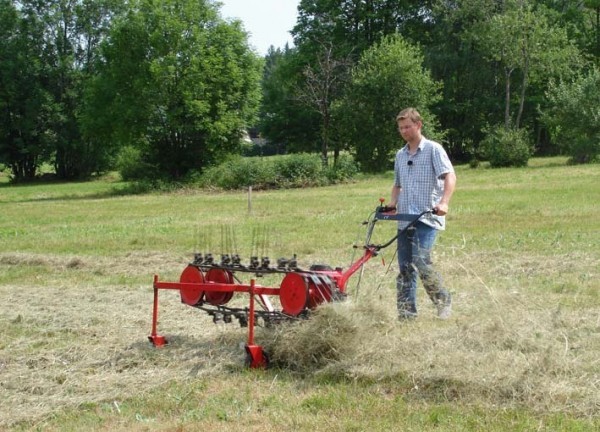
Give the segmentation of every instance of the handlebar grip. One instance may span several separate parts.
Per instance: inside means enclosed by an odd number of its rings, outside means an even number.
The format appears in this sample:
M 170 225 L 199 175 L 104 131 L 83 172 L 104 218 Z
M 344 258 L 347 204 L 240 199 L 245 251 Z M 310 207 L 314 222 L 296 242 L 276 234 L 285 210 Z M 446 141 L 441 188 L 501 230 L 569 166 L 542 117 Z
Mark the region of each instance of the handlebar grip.
M 395 207 L 387 206 L 380 206 L 377 208 L 377 212 L 384 213 L 393 212 L 397 211 Z

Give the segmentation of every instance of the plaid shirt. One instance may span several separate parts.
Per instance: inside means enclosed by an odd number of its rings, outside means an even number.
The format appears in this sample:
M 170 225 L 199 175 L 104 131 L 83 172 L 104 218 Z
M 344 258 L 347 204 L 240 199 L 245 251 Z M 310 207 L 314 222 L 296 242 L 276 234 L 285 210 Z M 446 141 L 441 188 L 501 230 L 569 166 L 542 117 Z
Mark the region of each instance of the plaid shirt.
M 443 197 L 444 185 L 443 175 L 455 171 L 444 148 L 438 143 L 429 140 L 423 137 L 415 154 L 410 156 L 408 144 L 397 152 L 395 160 L 395 185 L 402 189 L 398 197 L 397 213 L 417 214 L 435 207 Z M 422 218 L 423 222 L 439 230 L 445 230 L 445 216 L 428 215 Z M 399 229 L 403 228 L 408 223 L 400 221 Z

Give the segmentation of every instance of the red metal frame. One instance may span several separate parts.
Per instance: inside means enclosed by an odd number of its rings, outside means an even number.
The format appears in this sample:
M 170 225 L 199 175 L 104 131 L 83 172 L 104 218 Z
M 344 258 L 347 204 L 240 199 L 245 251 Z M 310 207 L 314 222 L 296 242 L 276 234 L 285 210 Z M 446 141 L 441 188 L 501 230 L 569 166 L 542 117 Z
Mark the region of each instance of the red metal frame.
M 319 271 L 313 273 L 326 275 L 332 278 L 335 282 L 339 290 L 343 293 L 345 293 L 347 283 L 350 277 L 364 265 L 368 261 L 373 257 L 377 255 L 378 250 L 376 246 L 365 246 L 365 252 L 361 258 L 351 265 L 349 269 L 344 272 L 340 270 L 328 271 L 327 270 Z
M 255 280 L 251 280 L 249 295 L 250 294 L 249 316 L 248 329 L 248 341 L 245 347 L 248 357 L 248 366 L 251 368 L 264 368 L 268 366 L 268 361 L 262 347 L 263 346 L 255 345 L 254 340 L 255 314 L 254 315 L 255 297 L 256 292 L 255 289 Z
M 256 284 L 253 278 L 249 284 L 237 283 L 222 283 L 205 280 L 201 282 L 175 282 L 159 281 L 158 275 L 154 275 L 154 293 L 152 327 L 151 335 L 147 338 L 156 347 L 161 347 L 169 343 L 163 335 L 159 335 L 157 331 L 158 319 L 159 290 L 175 290 L 182 291 L 189 290 L 202 291 L 206 293 L 228 293 L 241 292 L 250 294 L 249 308 L 248 339 L 246 350 L 250 359 L 250 367 L 264 367 L 266 363 L 266 357 L 261 347 L 254 344 L 255 310 L 255 296 L 258 296 L 263 305 L 270 308 L 270 303 L 265 296 L 280 296 L 281 287 L 267 287 Z M 354 263 L 344 273 L 341 269 L 316 271 L 298 271 L 301 276 L 320 275 L 327 276 L 332 279 L 341 293 L 345 293 L 347 281 L 360 267 L 377 254 L 377 246 L 366 246 L 364 255 Z

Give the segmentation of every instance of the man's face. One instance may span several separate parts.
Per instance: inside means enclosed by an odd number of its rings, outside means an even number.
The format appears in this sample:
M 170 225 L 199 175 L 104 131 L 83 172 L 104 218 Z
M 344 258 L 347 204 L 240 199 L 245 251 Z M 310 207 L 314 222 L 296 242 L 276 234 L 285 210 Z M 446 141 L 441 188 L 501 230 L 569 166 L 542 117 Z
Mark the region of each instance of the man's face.
M 399 119 L 397 123 L 399 132 L 404 140 L 408 142 L 412 141 L 418 138 L 421 127 L 421 122 L 414 122 L 410 119 L 406 118 L 407 119 Z

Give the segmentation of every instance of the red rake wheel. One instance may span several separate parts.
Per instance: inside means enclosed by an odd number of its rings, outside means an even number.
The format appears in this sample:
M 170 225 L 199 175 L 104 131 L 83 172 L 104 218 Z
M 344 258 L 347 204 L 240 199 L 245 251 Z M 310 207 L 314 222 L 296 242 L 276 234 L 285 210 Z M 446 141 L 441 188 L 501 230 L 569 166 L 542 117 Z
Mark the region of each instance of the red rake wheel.
M 330 279 L 326 276 L 316 275 L 311 275 L 309 279 L 309 299 L 308 306 L 310 309 L 314 309 L 321 304 L 331 302 L 332 298 L 332 283 Z
M 180 294 L 182 302 L 191 306 L 195 306 L 201 302 L 204 291 L 199 287 L 189 287 L 180 289 Z M 190 265 L 185 268 L 180 277 L 180 283 L 204 283 L 204 277 L 201 271 L 195 266 Z
M 224 284 L 233 284 L 233 278 L 232 274 L 228 271 L 216 268 L 212 268 L 207 272 L 205 277 L 206 281 Z M 233 296 L 233 291 L 229 292 L 207 291 L 205 293 L 205 300 L 210 304 L 216 306 L 223 305 L 229 302 Z
M 293 316 L 299 315 L 307 306 L 309 295 L 308 285 L 305 279 L 301 274 L 295 273 L 288 273 L 284 278 L 281 283 L 279 294 L 283 313 Z

